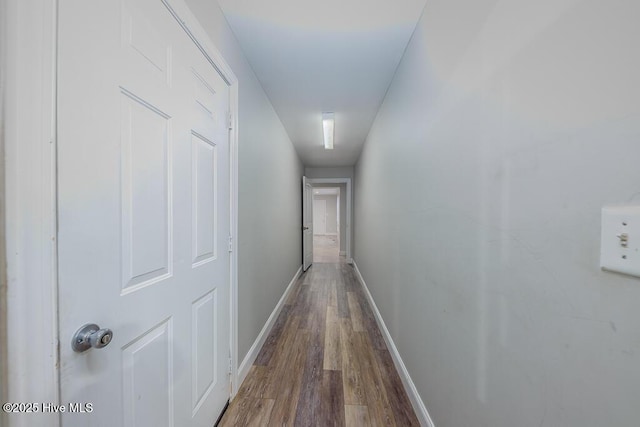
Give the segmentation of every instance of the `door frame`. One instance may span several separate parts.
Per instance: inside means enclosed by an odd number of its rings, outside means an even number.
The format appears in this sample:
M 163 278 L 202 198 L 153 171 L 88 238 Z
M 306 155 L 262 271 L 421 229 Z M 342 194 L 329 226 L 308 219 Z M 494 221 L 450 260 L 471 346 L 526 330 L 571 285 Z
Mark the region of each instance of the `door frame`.
M 313 213 L 313 187 L 308 178 L 304 174 L 302 177 L 302 194 L 301 192 L 302 206 L 301 218 L 302 222 L 301 226 L 302 236 L 302 271 L 306 272 L 313 263 L 313 220 L 314 222 Z M 307 254 L 310 247 L 311 259 L 309 263 L 307 263 Z M 311 240 L 309 243 L 308 235 L 307 230 L 310 230 Z M 308 216 L 311 215 L 311 221 L 308 221 Z M 308 191 L 307 186 L 312 190 Z M 309 209 L 309 204 L 311 204 L 311 208 Z
M 56 198 L 56 112 L 57 0 L 5 0 L 3 6 L 3 81 L 4 89 L 2 95 L 4 128 L 2 130 L 5 149 L 4 167 L 5 225 L 6 271 L 2 279 L 7 281 L 3 292 L 6 297 L 6 314 L 1 345 L 6 353 L 1 358 L 5 387 L 3 401 L 22 402 L 51 402 L 59 404 L 58 381 L 57 271 Z M 2 413 L 8 426 L 34 426 L 59 425 L 58 417 L 9 417 Z
M 0 356 L 0 376 L 3 380 L 0 395 L 3 401 L 60 403 L 59 388 L 59 345 L 68 345 L 68 337 L 60 337 L 58 330 L 57 213 L 56 153 L 57 149 L 57 13 L 59 0 L 0 0 L 2 13 L 0 60 L 0 144 L 4 144 L 5 154 L 2 163 L 6 179 L 2 189 L 5 223 L 1 224 L 0 239 L 6 258 L 6 267 L 0 262 L 0 301 L 6 304 L 5 317 L 0 317 L 0 347 L 5 351 Z M 210 38 L 183 0 L 159 0 L 164 4 L 190 38 L 230 87 L 229 143 L 230 163 L 230 229 L 231 233 L 230 280 L 231 400 L 238 392 L 238 273 L 238 129 L 239 81 Z M 37 417 L 6 417 L 0 412 L 0 421 L 8 421 L 8 426 L 58 426 L 60 420 Z
M 351 178 L 307 178 L 307 180 L 312 186 L 315 184 L 346 184 L 346 199 L 347 203 L 346 212 L 345 237 L 346 235 L 346 259 L 349 264 L 353 264 L 351 244 L 352 240 L 352 189 Z

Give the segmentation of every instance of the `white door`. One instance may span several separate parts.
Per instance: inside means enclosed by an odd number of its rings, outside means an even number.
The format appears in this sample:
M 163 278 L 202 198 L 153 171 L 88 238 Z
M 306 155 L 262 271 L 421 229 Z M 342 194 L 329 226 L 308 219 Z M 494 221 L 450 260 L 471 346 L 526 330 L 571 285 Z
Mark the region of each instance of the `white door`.
M 59 305 L 61 402 L 92 403 L 91 414 L 64 413 L 62 426 L 212 426 L 229 397 L 230 311 L 230 256 L 226 245 L 230 229 L 230 201 L 228 131 L 229 88 L 164 5 L 183 0 L 61 0 L 59 4 L 58 159 L 59 202 Z M 72 333 L 89 322 L 114 331 L 109 345 L 79 353 L 71 349 Z
M 313 188 L 307 180 L 307 178 L 303 176 L 303 187 L 302 185 L 303 193 L 303 270 L 306 271 L 311 265 L 313 261 Z
M 327 220 L 326 207 L 326 200 L 317 200 L 313 199 L 313 213 L 314 235 L 326 235 L 326 224 Z

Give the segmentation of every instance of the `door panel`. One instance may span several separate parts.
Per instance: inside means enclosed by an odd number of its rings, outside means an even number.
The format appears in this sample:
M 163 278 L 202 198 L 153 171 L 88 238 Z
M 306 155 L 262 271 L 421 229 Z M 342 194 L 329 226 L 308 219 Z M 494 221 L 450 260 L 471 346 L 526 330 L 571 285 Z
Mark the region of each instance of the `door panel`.
M 216 227 L 217 200 L 216 196 L 217 149 L 216 144 L 195 132 L 192 132 L 192 180 L 192 225 L 193 229 L 192 238 L 192 252 L 194 267 L 215 259 L 217 252 L 217 248 L 215 244 L 217 236 Z
M 192 304 L 192 410 L 194 414 L 205 401 L 207 396 L 218 381 L 215 368 L 217 364 L 215 359 L 216 355 L 215 349 L 217 342 L 215 335 L 216 330 L 215 323 L 217 318 L 216 313 L 218 305 L 217 290 L 214 289 Z
M 87 425 L 102 426 L 212 426 L 229 397 L 228 361 L 230 352 L 230 260 L 226 245 L 230 231 L 229 134 L 227 123 L 230 89 L 170 13 L 162 0 L 132 0 L 110 1 L 61 0 L 59 10 L 58 133 L 59 285 L 61 402 L 93 402 L 92 414 L 63 413 L 63 426 Z M 76 354 L 70 347 L 72 333 L 88 322 L 114 330 L 110 345 Z
M 122 351 L 123 358 L 122 377 L 124 406 L 123 411 L 124 420 L 123 427 L 152 425 L 157 426 L 173 426 L 173 409 L 174 403 L 172 386 L 173 382 L 172 345 L 172 324 L 171 319 L 167 319 L 131 343 L 125 346 Z
M 122 90 L 121 109 L 122 113 L 121 126 L 121 172 L 122 240 L 123 292 L 127 293 L 171 276 L 171 250 L 172 244 L 170 223 L 172 182 L 168 162 L 171 149 L 171 136 L 169 132 L 170 117 L 165 113 L 132 94 Z

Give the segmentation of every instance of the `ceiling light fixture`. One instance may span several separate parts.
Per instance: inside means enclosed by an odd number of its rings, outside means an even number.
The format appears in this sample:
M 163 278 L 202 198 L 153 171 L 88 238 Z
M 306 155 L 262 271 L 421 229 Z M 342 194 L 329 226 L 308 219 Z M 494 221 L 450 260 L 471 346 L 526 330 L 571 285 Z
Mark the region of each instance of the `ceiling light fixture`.
M 334 149 L 334 127 L 335 123 L 334 118 L 334 113 L 323 113 L 322 116 L 323 131 L 324 141 L 324 145 L 325 149 Z

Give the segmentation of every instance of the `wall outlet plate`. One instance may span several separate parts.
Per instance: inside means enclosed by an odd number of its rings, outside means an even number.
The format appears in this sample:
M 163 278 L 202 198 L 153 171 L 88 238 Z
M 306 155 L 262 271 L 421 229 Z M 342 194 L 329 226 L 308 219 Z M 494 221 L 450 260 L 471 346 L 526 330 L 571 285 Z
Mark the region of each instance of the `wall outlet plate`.
M 602 210 L 601 243 L 601 253 L 600 262 L 602 270 L 612 271 L 634 276 L 640 277 L 640 206 L 604 206 Z

